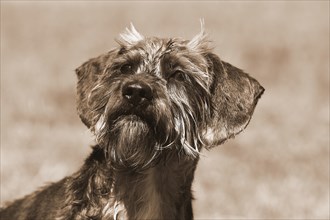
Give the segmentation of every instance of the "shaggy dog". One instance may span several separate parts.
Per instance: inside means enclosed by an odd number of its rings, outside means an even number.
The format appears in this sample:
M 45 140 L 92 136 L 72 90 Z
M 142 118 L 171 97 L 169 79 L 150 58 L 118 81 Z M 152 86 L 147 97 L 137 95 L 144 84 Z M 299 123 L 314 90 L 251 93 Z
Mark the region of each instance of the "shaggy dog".
M 6 220 L 24 219 L 39 220 L 135 219 L 193 219 L 191 187 L 200 151 L 204 148 L 209 149 L 222 143 L 238 134 L 248 125 L 257 102 L 264 90 L 257 81 L 241 70 L 221 60 L 211 49 L 202 24 L 202 31 L 191 40 L 171 38 L 144 37 L 132 26 L 123 33 L 118 41 L 118 47 L 81 65 L 76 71 L 78 79 L 77 90 L 77 109 L 82 122 L 94 133 L 96 142 L 92 152 L 79 171 L 30 195 L 15 201 L 1 211 L 1 219 Z

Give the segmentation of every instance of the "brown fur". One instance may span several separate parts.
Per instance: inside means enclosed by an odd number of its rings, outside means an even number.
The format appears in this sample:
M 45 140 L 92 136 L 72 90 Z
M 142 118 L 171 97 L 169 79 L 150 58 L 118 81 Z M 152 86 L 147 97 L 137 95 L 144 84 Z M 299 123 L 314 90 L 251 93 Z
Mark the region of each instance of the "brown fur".
M 24 198 L 15 201 L 1 211 L 1 219 L 61 220 L 116 219 L 193 219 L 191 187 L 199 157 L 200 150 L 218 145 L 240 133 L 248 124 L 258 100 L 264 90 L 257 81 L 241 70 L 223 61 L 211 51 L 203 31 L 192 40 L 149 38 L 145 38 L 132 27 L 119 41 L 119 47 L 105 54 L 90 60 L 77 69 L 78 84 L 77 89 L 78 113 L 85 125 L 94 133 L 97 144 L 93 147 L 93 151 L 78 172 Z

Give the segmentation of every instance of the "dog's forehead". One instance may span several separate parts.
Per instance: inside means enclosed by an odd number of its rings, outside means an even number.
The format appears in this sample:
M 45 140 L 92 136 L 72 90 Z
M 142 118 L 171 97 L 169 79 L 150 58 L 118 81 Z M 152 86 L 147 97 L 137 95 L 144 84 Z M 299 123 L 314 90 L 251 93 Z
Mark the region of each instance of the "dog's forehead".
M 167 62 L 180 63 L 183 65 L 188 63 L 192 66 L 198 66 L 205 61 L 203 54 L 191 48 L 188 46 L 189 41 L 179 38 L 164 38 L 150 37 L 138 42 L 129 49 L 129 53 L 140 58 L 140 65 L 145 68 L 152 69 L 158 69 L 161 64 L 163 60 Z M 188 60 L 190 62 L 184 62 Z
M 141 55 L 145 55 L 149 57 L 150 58 L 159 58 L 165 54 L 168 53 L 175 51 L 183 50 L 187 50 L 186 43 L 186 41 L 180 39 L 172 38 L 164 38 L 150 37 L 138 42 L 137 43 L 132 49 L 134 50 L 138 50 L 141 54 Z
M 195 44 L 191 44 L 191 41 L 185 40 L 181 38 L 169 38 L 147 37 L 134 42 L 130 42 L 127 44 L 120 44 L 123 52 L 118 54 L 118 61 L 125 64 L 126 63 L 132 64 L 136 69 L 136 74 L 144 73 L 148 73 L 156 75 L 160 77 L 166 77 L 169 73 L 170 75 L 175 68 L 183 71 L 204 85 L 210 83 L 210 77 L 208 71 L 208 64 L 207 60 L 204 56 L 204 54 Z

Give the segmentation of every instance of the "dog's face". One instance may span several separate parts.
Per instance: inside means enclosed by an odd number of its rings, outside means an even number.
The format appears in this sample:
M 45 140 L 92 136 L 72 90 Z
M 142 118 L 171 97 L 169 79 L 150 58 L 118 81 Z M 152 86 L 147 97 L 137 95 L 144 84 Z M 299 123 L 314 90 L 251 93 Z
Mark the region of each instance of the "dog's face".
M 200 148 L 215 146 L 243 130 L 249 122 L 258 99 L 264 90 L 258 82 L 240 70 L 220 60 L 211 50 L 203 32 L 190 41 L 175 39 L 145 38 L 135 30 L 133 26 L 118 41 L 119 47 L 105 54 L 86 62 L 76 70 L 78 78 L 78 111 L 82 120 L 95 135 L 97 143 L 102 146 L 113 165 L 136 168 L 145 168 L 152 164 L 167 150 L 185 155 L 190 158 L 197 158 Z

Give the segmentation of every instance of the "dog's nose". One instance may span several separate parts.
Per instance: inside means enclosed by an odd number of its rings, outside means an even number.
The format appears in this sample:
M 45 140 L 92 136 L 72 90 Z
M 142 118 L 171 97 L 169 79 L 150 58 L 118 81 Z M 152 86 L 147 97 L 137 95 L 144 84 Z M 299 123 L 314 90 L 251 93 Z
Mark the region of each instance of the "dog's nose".
M 131 82 L 133 83 L 128 83 L 122 87 L 122 94 L 124 98 L 125 98 L 132 104 L 136 106 L 147 102 L 152 100 L 153 99 L 151 87 L 146 84 L 139 82 Z

